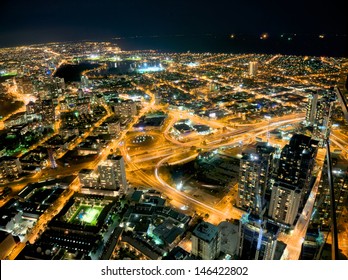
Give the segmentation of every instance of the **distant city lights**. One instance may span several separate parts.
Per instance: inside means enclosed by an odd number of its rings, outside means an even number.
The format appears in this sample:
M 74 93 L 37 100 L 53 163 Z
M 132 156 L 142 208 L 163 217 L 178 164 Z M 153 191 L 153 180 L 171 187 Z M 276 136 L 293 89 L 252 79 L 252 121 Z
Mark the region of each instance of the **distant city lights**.
M 263 40 L 268 39 L 269 35 L 268 33 L 263 33 L 262 35 L 261 33 L 260 39 Z

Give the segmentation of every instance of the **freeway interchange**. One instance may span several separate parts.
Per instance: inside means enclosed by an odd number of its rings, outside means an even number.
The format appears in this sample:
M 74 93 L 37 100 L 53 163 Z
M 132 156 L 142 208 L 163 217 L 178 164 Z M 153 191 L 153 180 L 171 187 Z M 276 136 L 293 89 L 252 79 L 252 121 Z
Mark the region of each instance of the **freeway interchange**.
M 305 118 L 302 113 L 276 118 L 274 118 L 271 125 L 266 121 L 238 128 L 226 127 L 226 129 L 217 128 L 214 133 L 207 135 L 197 135 L 180 141 L 169 134 L 171 126 L 180 118 L 186 117 L 191 120 L 191 115 L 183 112 L 172 112 L 169 116 L 165 124 L 161 129 L 142 132 L 128 133 L 119 149 L 127 164 L 127 180 L 135 184 L 141 184 L 152 187 L 166 195 L 174 206 L 182 205 L 191 210 L 191 214 L 195 212 L 208 214 L 210 222 L 217 223 L 226 219 L 239 219 L 244 212 L 233 207 L 231 203 L 218 208 L 207 201 L 201 201 L 186 194 L 168 183 L 161 175 L 160 168 L 165 164 L 177 164 L 187 162 L 194 159 L 198 154 L 197 150 L 202 150 L 207 151 L 217 149 L 224 146 L 229 146 L 245 144 L 253 142 L 258 135 L 265 134 L 270 129 L 274 129 L 285 124 L 290 124 L 299 122 Z M 136 135 L 145 133 L 155 136 L 157 140 L 153 147 L 142 148 L 139 153 L 139 149 L 128 146 L 130 139 Z M 194 116 L 192 120 L 212 127 L 216 127 L 216 120 L 212 121 Z
M 13 194 L 17 193 L 29 183 L 36 182 L 40 179 L 46 179 L 59 178 L 70 175 L 76 175 L 83 168 L 95 169 L 112 151 L 119 150 L 125 161 L 128 182 L 132 185 L 150 187 L 159 191 L 165 196 L 173 207 L 180 209 L 186 213 L 193 216 L 197 214 L 204 215 L 209 222 L 215 224 L 228 219 L 240 219 L 244 212 L 233 206 L 233 197 L 229 194 L 222 203 L 217 203 L 203 197 L 193 197 L 179 189 L 168 180 L 161 171 L 161 167 L 167 164 L 171 165 L 184 163 L 195 159 L 201 151 L 210 151 L 228 146 L 241 146 L 251 144 L 260 136 L 264 136 L 270 131 L 285 125 L 297 124 L 304 120 L 305 114 L 301 112 L 272 118 L 272 122 L 266 119 L 247 124 L 230 123 L 197 116 L 181 110 L 167 110 L 163 105 L 155 105 L 154 96 L 150 91 L 146 90 L 151 99 L 121 133 L 119 137 L 110 142 L 92 162 L 80 163 L 69 167 L 59 166 L 55 169 L 44 169 L 35 175 L 10 184 Z M 288 259 L 298 259 L 300 248 L 308 223 L 302 216 L 291 235 L 282 235 L 279 239 L 290 245 Z M 192 133 L 179 139 L 171 134 L 171 130 L 174 124 L 181 119 L 188 119 L 194 123 L 202 124 L 211 127 L 213 132 L 208 135 L 201 135 L 197 133 Z M 168 116 L 165 122 L 160 128 L 143 131 L 134 130 L 133 125 L 137 123 L 140 118 L 153 110 L 161 110 L 166 112 Z M 73 192 L 59 200 L 50 211 L 39 219 L 36 226 L 28 235 L 26 240 L 33 242 L 38 236 L 53 214 L 63 207 Z M 151 145 L 144 147 L 131 144 L 133 138 L 143 134 L 152 136 L 156 141 Z M 338 133 L 334 133 L 331 141 L 346 152 L 345 139 Z M 9 258 L 14 258 L 24 246 L 21 242 L 21 246 L 17 246 Z M 70 188 L 78 192 L 80 187 L 77 178 Z M 313 207 L 314 198 L 305 208 L 310 212 Z M 99 127 L 109 114 L 109 113 L 93 126 Z M 70 148 L 74 148 L 80 142 L 75 142 Z M 90 133 L 86 133 L 80 141 L 87 137 Z
M 284 125 L 300 123 L 304 118 L 304 113 L 299 113 L 273 118 L 271 124 L 268 120 L 263 120 L 256 123 L 243 125 L 233 124 L 228 125 L 219 123 L 215 120 L 211 120 L 192 115 L 183 111 L 178 112 L 172 111 L 168 113 L 168 117 L 163 126 L 158 129 L 139 132 L 134 130 L 133 126 L 141 116 L 154 109 L 163 109 L 163 107 L 155 106 L 153 101 L 148 103 L 121 134 L 119 138 L 112 141 L 98 156 L 94 161 L 65 167 L 60 166 L 56 169 L 44 169 L 40 173 L 16 183 L 11 184 L 13 192 L 17 193 L 27 184 L 45 178 L 58 178 L 77 173 L 84 168 L 96 168 L 100 162 L 106 159 L 110 151 L 118 149 L 124 158 L 126 165 L 127 181 L 134 186 L 144 186 L 153 188 L 159 191 L 167 198 L 171 205 L 190 215 L 201 214 L 205 216 L 209 222 L 216 224 L 227 219 L 239 219 L 244 212 L 233 206 L 233 197 L 228 197 L 224 203 L 216 203 L 202 197 L 198 198 L 191 196 L 172 185 L 166 176 L 161 173 L 161 167 L 167 164 L 171 165 L 183 163 L 193 160 L 198 156 L 199 151 L 208 151 L 227 146 L 246 145 L 254 142 L 258 136 L 266 135 L 268 131 L 278 128 Z M 181 118 L 187 118 L 196 123 L 204 124 L 214 128 L 214 132 L 209 135 L 203 135 L 195 134 L 179 141 L 170 132 L 172 125 Z M 308 223 L 302 216 L 291 235 L 282 235 L 279 239 L 290 245 L 288 259 L 298 259 L 301 242 L 305 234 Z M 36 226 L 28 236 L 27 240 L 33 242 L 55 212 L 63 207 L 71 195 L 70 193 L 58 201 L 48 214 L 40 218 Z M 137 135 L 145 134 L 153 136 L 156 140 L 153 146 L 144 147 L 134 147 L 130 141 Z M 14 258 L 24 246 L 17 246 L 9 258 Z M 79 191 L 79 185 L 77 177 L 72 187 L 74 191 Z M 314 199 L 306 207 L 310 212 L 313 206 Z M 344 141 L 337 135 L 334 139 L 338 141 Z M 98 122 L 98 127 L 103 122 Z

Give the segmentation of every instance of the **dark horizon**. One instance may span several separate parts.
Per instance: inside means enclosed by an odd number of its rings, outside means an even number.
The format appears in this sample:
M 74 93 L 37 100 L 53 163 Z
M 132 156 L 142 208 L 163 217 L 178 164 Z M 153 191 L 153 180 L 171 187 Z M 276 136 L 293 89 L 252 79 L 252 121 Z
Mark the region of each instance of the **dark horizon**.
M 107 38 L 141 36 L 174 36 L 178 34 L 186 36 L 210 34 L 219 36 L 233 34 L 253 34 L 257 36 L 263 33 L 278 34 L 286 33 L 309 34 L 347 35 L 347 19 L 343 1 L 334 0 L 325 5 L 321 5 L 316 2 L 295 0 L 290 4 L 277 5 L 269 1 L 259 1 L 251 0 L 247 2 L 216 0 L 213 5 L 207 1 L 185 1 L 181 0 L 171 1 L 149 0 L 145 2 L 137 0 L 121 1 L 102 0 L 97 2 L 89 0 L 81 1 L 72 1 L 62 0 L 48 5 L 46 1 L 38 0 L 29 2 L 21 0 L 15 1 L 5 1 L 0 5 L 3 13 L 0 19 L 0 47 L 52 42 L 90 40 L 107 40 Z
M 122 51 L 135 51 L 154 50 L 159 52 L 178 53 L 190 52 L 197 53 L 202 53 L 206 52 L 215 53 L 248 53 L 271 54 L 293 55 L 306 56 L 348 57 L 348 36 L 336 34 L 309 34 L 289 33 L 271 34 L 267 33 L 267 39 L 260 39 L 261 34 L 243 33 L 234 33 L 232 39 L 230 34 L 196 34 L 186 35 L 182 34 L 170 35 L 147 35 L 118 36 L 110 38 L 95 38 L 55 41 L 49 41 L 45 42 L 36 40 L 23 44 L 0 46 L 0 48 L 35 45 L 41 45 L 57 43 L 104 42 L 111 42 L 116 44 L 120 47 Z

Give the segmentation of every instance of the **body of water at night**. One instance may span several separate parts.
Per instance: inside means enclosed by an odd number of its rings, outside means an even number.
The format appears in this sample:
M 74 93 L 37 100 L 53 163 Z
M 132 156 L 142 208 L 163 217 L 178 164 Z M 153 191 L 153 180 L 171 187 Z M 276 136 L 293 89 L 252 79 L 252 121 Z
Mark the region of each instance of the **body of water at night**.
M 110 75 L 116 75 L 129 74 L 135 71 L 140 68 L 142 64 L 135 61 L 125 61 L 111 62 L 107 62 L 107 69 L 97 69 L 100 65 L 101 64 L 91 63 L 87 60 L 78 64 L 64 64 L 59 67 L 54 75 L 56 77 L 64 78 L 65 82 L 81 81 L 81 77 L 82 73 L 86 70 L 96 69 L 95 71 L 90 71 L 89 74 L 93 76 L 94 75 L 102 77 L 106 77 Z M 148 63 L 148 66 L 156 66 L 161 62 L 157 61 L 159 62 Z
M 199 35 L 201 36 L 166 36 L 136 37 L 114 38 L 113 41 L 119 45 L 122 50 L 147 50 L 151 49 L 161 52 L 200 52 L 223 53 L 248 53 L 293 55 L 314 56 L 348 57 L 348 37 L 341 35 L 325 35 L 322 37 L 315 35 L 283 34 L 272 37 L 271 35 L 266 39 L 262 39 L 255 35 L 235 35 L 233 39 L 229 36 Z
M 56 72 L 54 76 L 57 77 L 64 78 L 65 82 L 81 81 L 81 74 L 86 70 L 90 70 L 96 68 L 98 68 L 100 65 L 96 63 L 89 63 L 81 62 L 83 63 L 75 64 L 64 64 L 59 67 Z

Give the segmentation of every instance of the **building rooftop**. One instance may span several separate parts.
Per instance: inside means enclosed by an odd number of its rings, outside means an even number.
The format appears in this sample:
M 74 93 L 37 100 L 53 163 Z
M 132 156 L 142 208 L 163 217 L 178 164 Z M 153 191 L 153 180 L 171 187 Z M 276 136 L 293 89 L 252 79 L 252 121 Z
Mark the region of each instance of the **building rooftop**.
M 197 225 L 193 232 L 194 235 L 199 238 L 207 242 L 211 242 L 215 237 L 218 233 L 218 227 L 217 227 L 210 223 L 206 222 L 201 222 L 201 223 Z
M 143 194 L 143 191 L 139 190 L 136 191 L 135 190 L 131 197 L 131 200 L 137 202 L 137 204 L 140 200 Z
M 317 146 L 319 142 L 319 141 L 311 139 L 311 137 L 301 134 L 294 134 L 291 139 L 289 144 L 290 146 L 299 147 L 304 145 L 308 147 L 315 146 Z
M 278 186 L 284 189 L 285 188 L 291 191 L 295 191 L 296 193 L 300 193 L 301 191 L 298 186 L 286 183 L 287 182 L 280 181 L 276 181 L 274 185 L 274 186 Z
M 176 238 L 180 235 L 184 233 L 184 229 L 182 228 L 180 228 L 174 225 L 172 220 L 167 218 L 163 223 L 156 227 L 153 231 L 153 233 L 166 243 L 169 244 L 170 244 L 175 241 Z
M 242 160 L 247 161 L 260 162 L 261 160 L 260 156 L 254 153 L 243 153 L 243 155 Z
M 91 174 L 93 171 L 93 169 L 81 169 L 79 172 L 79 174 Z
M 108 158 L 108 160 L 121 160 L 122 159 L 122 155 L 109 155 Z
M 191 256 L 189 252 L 186 251 L 180 247 L 174 247 L 172 251 L 168 253 L 169 254 L 162 259 L 165 260 L 190 260 L 194 259 L 193 256 Z
M 285 244 L 285 243 L 281 241 L 277 241 L 276 249 L 275 251 L 274 258 L 272 259 L 276 260 L 280 260 L 282 257 L 287 246 L 287 244 Z

